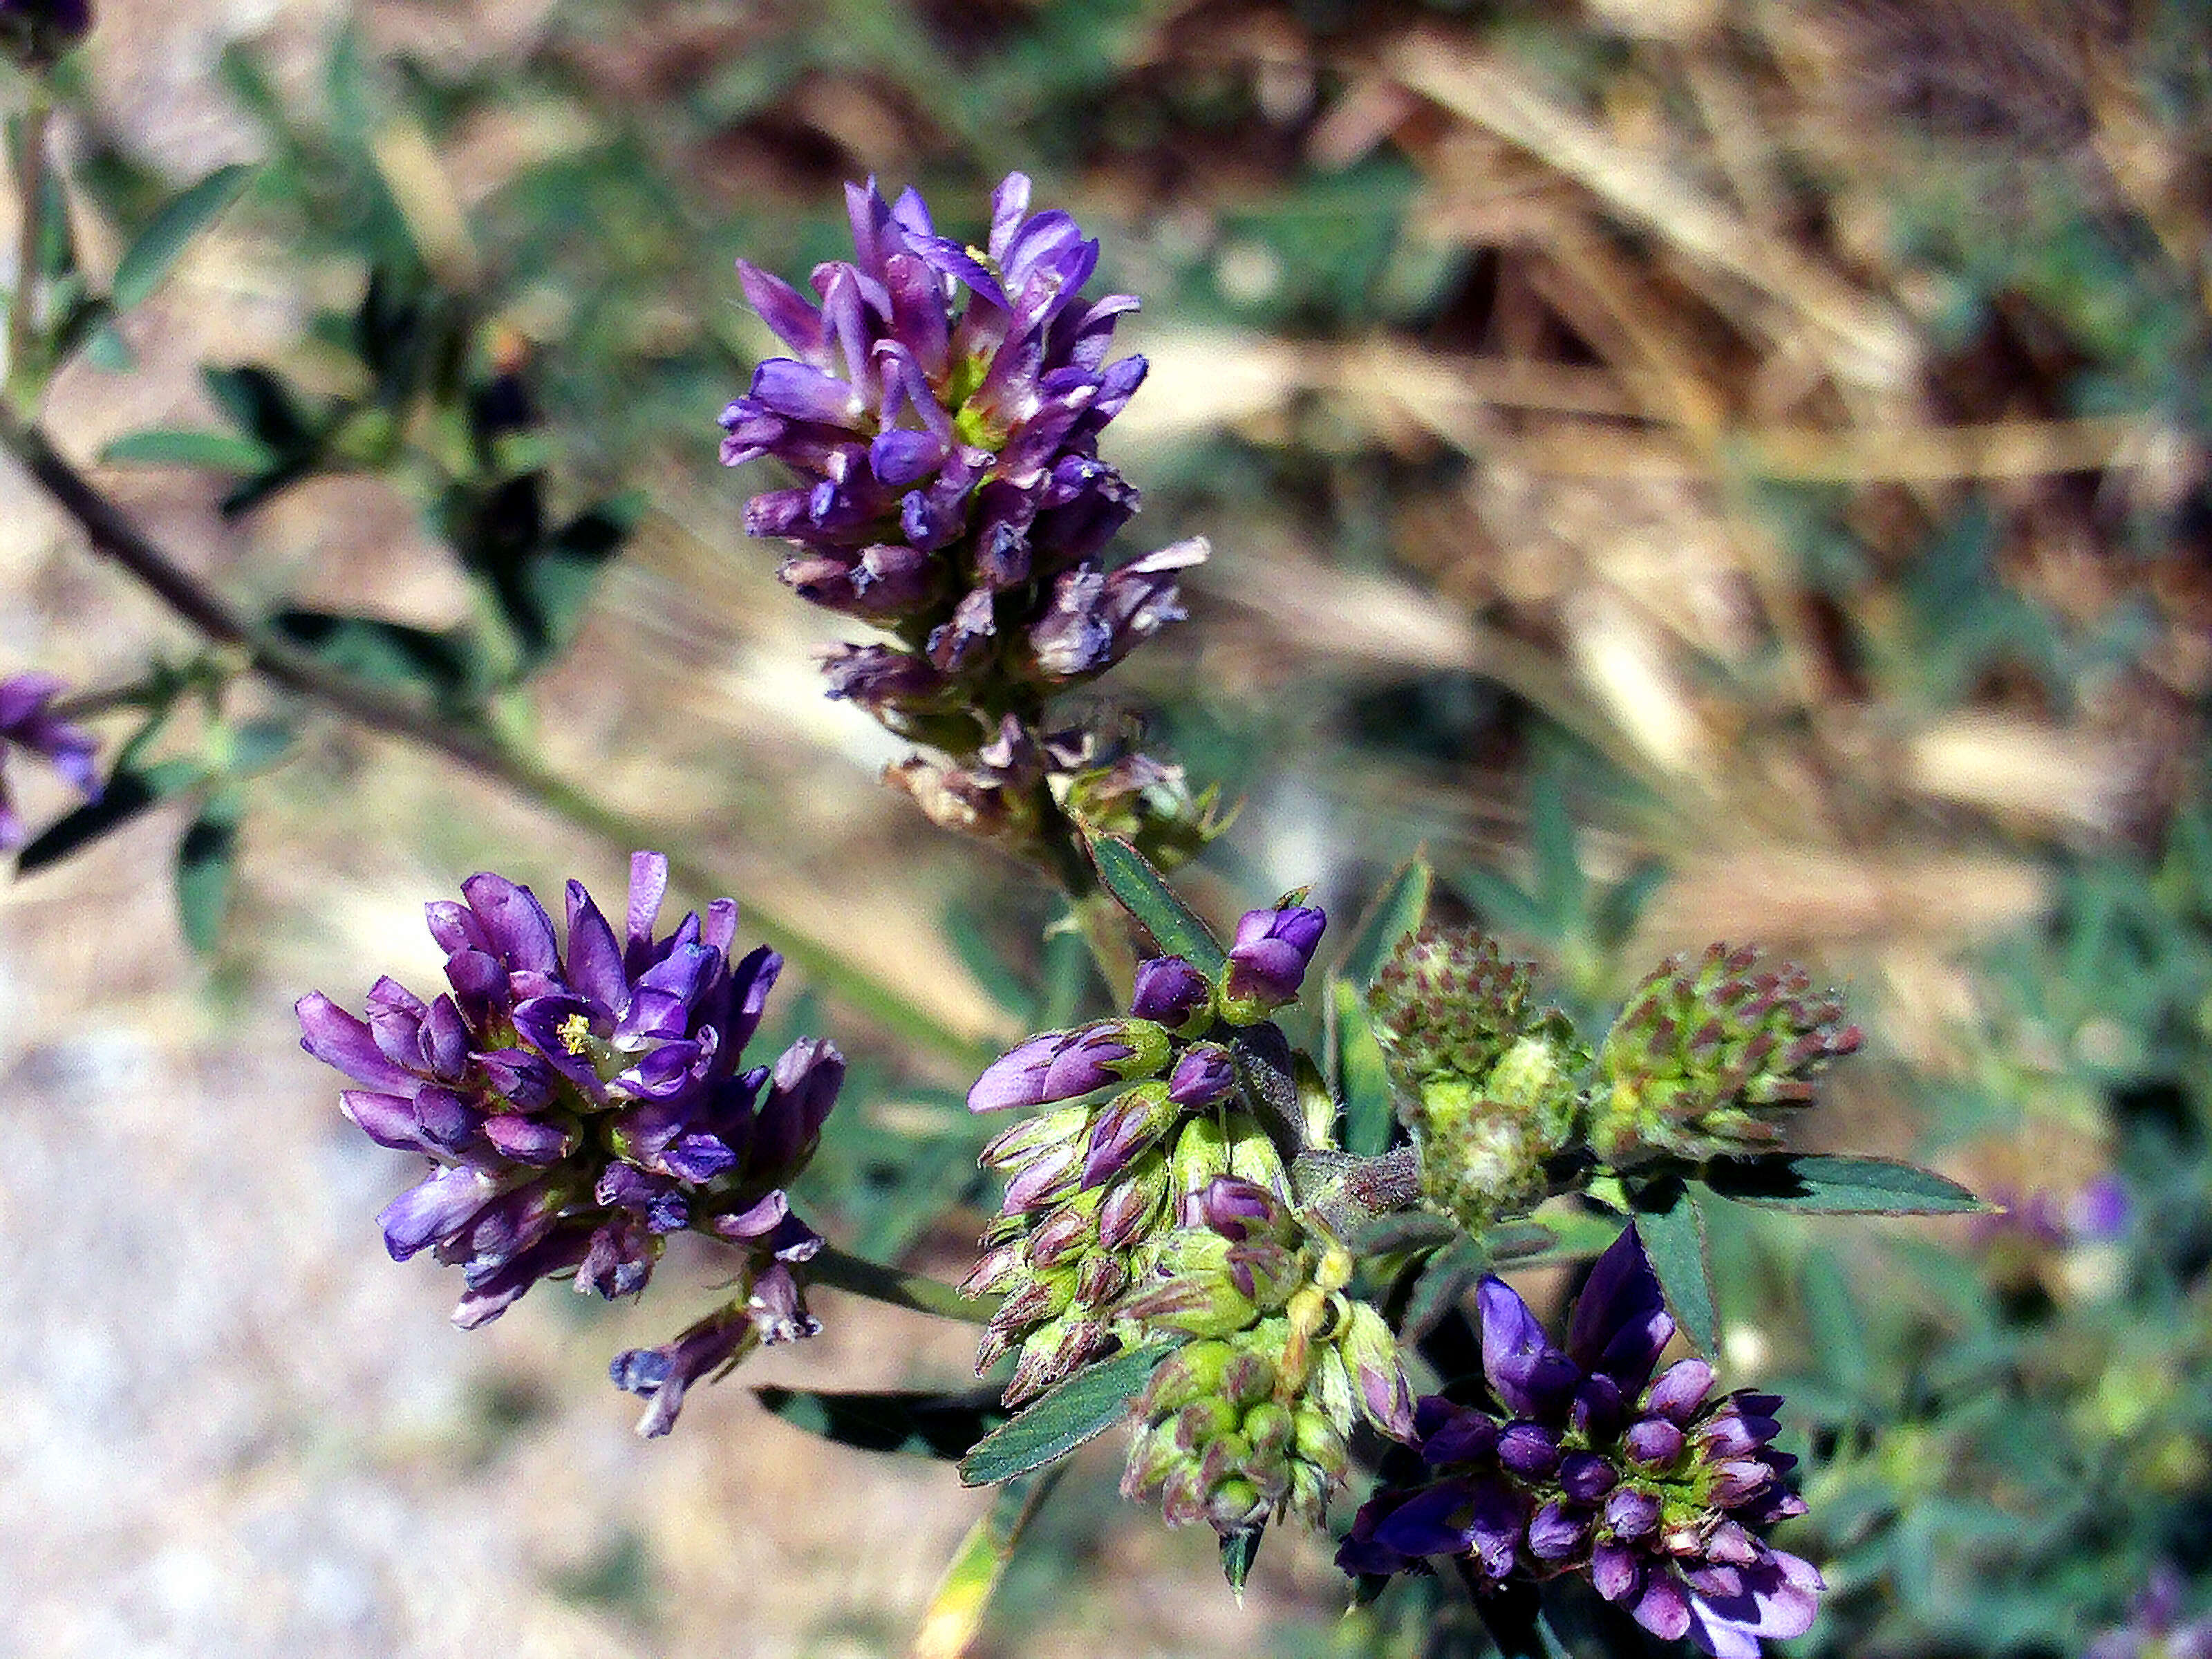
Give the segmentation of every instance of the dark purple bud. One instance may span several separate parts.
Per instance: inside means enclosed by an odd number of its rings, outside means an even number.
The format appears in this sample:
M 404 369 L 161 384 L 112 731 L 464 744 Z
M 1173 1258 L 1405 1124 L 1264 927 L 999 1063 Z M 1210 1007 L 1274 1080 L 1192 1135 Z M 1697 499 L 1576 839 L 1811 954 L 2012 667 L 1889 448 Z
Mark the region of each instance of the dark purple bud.
M 1180 1115 L 1181 1103 L 1171 1099 L 1170 1089 L 1156 1082 L 1140 1085 L 1117 1097 L 1102 1112 L 1091 1130 L 1084 1165 L 1081 1184 L 1086 1188 L 1098 1186 L 1119 1174 L 1138 1153 L 1158 1142 Z
M 686 1329 L 675 1341 L 658 1349 L 625 1351 L 611 1363 L 610 1375 L 616 1386 L 652 1402 L 636 1426 L 638 1434 L 649 1437 L 665 1434 L 673 1425 L 688 1387 L 702 1376 L 738 1358 L 757 1338 L 755 1325 L 744 1310 L 732 1304 Z
M 1661 1515 L 1660 1501 L 1646 1491 L 1632 1487 L 1618 1488 L 1607 1497 L 1601 1511 L 1601 1522 L 1608 1533 L 1619 1538 L 1632 1540 L 1649 1536 L 1657 1527 Z
M 1679 1425 L 1686 1425 L 1695 1415 L 1711 1388 L 1715 1376 L 1710 1364 L 1692 1356 L 1676 1362 L 1663 1372 L 1644 1396 L 1644 1408 Z
M 1623 1441 L 1629 1458 L 1647 1469 L 1663 1469 L 1672 1465 L 1680 1455 L 1686 1442 L 1680 1426 L 1662 1418 L 1647 1418 L 1631 1426 Z
M 1634 1397 L 1650 1378 L 1651 1369 L 1675 1328 L 1636 1229 L 1628 1226 L 1598 1259 L 1577 1300 L 1570 1326 L 1566 1352 L 1584 1372 L 1610 1376 L 1624 1396 Z
M 1154 1021 L 1179 1036 L 1192 1036 L 1212 1020 L 1213 988 L 1206 977 L 1181 957 L 1160 957 L 1140 962 L 1135 971 L 1130 1010 L 1133 1016 Z
M 1484 1372 L 1494 1392 L 1509 1410 L 1535 1420 L 1555 1416 L 1579 1377 L 1571 1358 L 1552 1347 L 1538 1320 L 1518 1294 L 1502 1280 L 1492 1276 L 1483 1280 L 1477 1292 L 1482 1328 Z
M 1531 1422 L 1516 1422 L 1509 1425 L 1499 1435 L 1497 1451 L 1500 1463 L 1524 1480 L 1537 1483 L 1548 1480 L 1559 1464 L 1560 1449 L 1558 1435 Z
M 1437 1467 L 1488 1462 L 1495 1455 L 1498 1437 L 1498 1425 L 1484 1413 L 1451 1404 L 1437 1396 L 1425 1396 L 1416 1406 L 1416 1425 L 1424 1460 Z
M 1238 922 L 1223 988 L 1223 1017 L 1238 1024 L 1251 1024 L 1270 1011 L 1296 999 L 1326 924 L 1325 914 L 1319 908 L 1295 904 L 1248 913 Z
M 1167 1091 L 1169 1098 L 1181 1108 L 1196 1109 L 1212 1106 L 1236 1087 L 1235 1061 L 1228 1050 L 1217 1044 L 1205 1043 L 1190 1048 L 1178 1060 L 1170 1075 Z
M 1578 1551 L 1589 1525 L 1586 1517 L 1575 1516 L 1556 1501 L 1547 1502 L 1530 1520 L 1527 1534 L 1528 1548 L 1540 1560 L 1550 1562 L 1563 1561 Z
M 1562 1456 L 1557 1475 L 1558 1485 L 1567 1497 L 1581 1504 L 1593 1503 L 1610 1492 L 1618 1483 L 1619 1477 L 1609 1462 L 1604 1457 L 1589 1451 L 1572 1451 Z

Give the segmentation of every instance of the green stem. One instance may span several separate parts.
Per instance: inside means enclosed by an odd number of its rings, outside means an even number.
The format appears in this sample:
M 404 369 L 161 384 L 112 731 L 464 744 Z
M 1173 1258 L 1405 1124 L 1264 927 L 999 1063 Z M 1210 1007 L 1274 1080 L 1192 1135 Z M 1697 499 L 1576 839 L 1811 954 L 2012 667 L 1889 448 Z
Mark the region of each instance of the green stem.
M 827 1245 L 806 1264 L 806 1277 L 811 1283 L 840 1290 L 888 1304 L 977 1325 L 988 1324 L 1000 1304 L 996 1297 L 968 1297 L 954 1287 L 930 1277 L 889 1267 Z
M 41 238 L 48 160 L 46 137 L 51 114 L 50 99 L 42 80 L 33 77 L 29 100 L 21 118 L 16 181 L 21 201 L 16 285 L 9 304 L 7 332 L 7 385 L 11 396 L 27 398 L 32 386 L 29 362 L 41 268 Z
M 270 631 L 179 565 L 53 447 L 41 428 L 8 409 L 0 409 L 0 444 L 81 526 L 95 550 L 116 562 L 212 641 L 238 647 L 262 677 L 362 725 L 441 753 L 626 850 L 660 845 L 665 840 L 652 826 L 602 801 L 547 769 L 479 724 L 455 722 L 394 693 L 339 671 Z M 825 992 L 872 1018 L 907 1041 L 971 1073 L 991 1058 L 993 1048 L 949 1028 L 934 1014 L 817 940 L 752 906 L 746 907 L 747 927 Z M 700 859 L 680 851 L 669 854 L 672 877 L 695 894 L 712 893 L 723 884 Z

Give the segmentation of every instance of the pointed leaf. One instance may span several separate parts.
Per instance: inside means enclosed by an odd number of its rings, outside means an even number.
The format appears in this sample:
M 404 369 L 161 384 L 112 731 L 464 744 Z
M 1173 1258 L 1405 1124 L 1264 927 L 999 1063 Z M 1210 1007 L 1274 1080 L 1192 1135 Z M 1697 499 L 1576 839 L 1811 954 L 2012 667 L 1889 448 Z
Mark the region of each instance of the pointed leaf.
M 752 1391 L 768 1410 L 799 1429 L 836 1443 L 870 1451 L 903 1453 L 955 1461 L 969 1453 L 985 1435 L 1006 1421 L 1008 1414 L 999 1403 L 997 1389 L 969 1389 L 954 1393 L 907 1391 L 835 1393 L 761 1385 Z
M 1177 897 L 1157 870 L 1127 842 L 1114 836 L 1092 836 L 1089 842 L 1091 854 L 1102 881 L 1112 895 L 1147 932 L 1164 952 L 1181 957 L 1209 978 L 1218 979 L 1226 962 L 1225 951 L 1207 926 Z
M 1224 1537 L 1220 1540 L 1220 1556 L 1225 1579 L 1239 1606 L 1243 1605 L 1245 1586 L 1265 1533 L 1265 1521 L 1246 1529 Z
M 1419 927 L 1426 915 L 1434 875 L 1425 856 L 1417 854 L 1399 869 L 1378 893 L 1359 921 L 1336 974 L 1364 993 L 1402 939 Z
M 58 861 L 133 819 L 149 808 L 198 782 L 203 774 L 197 762 L 180 759 L 161 762 L 143 768 L 118 766 L 105 784 L 100 798 L 70 811 L 24 846 L 17 855 L 16 872 L 20 877 Z
M 211 398 L 235 425 L 280 456 L 289 456 L 307 449 L 314 440 L 308 417 L 288 384 L 272 372 L 254 364 L 231 368 L 206 367 L 202 371 L 204 383 Z
M 1456 1308 L 1491 1268 L 1490 1259 L 1478 1243 L 1463 1236 L 1431 1254 L 1419 1269 L 1410 1291 L 1401 1325 L 1401 1341 L 1414 1342 L 1424 1337 Z
M 99 459 L 104 464 L 198 468 L 240 473 L 258 472 L 272 465 L 276 459 L 270 450 L 258 440 L 235 434 L 179 428 L 155 428 L 126 434 L 112 441 L 101 450 Z
M 1701 1354 L 1715 1353 L 1718 1338 L 1718 1322 L 1706 1255 L 1704 1229 L 1690 1187 L 1676 1176 L 1654 1182 L 1632 1194 L 1636 1227 L 1664 1293 L 1668 1305 L 1686 1340 Z
M 1057 1472 L 1048 1472 L 1035 1479 L 1007 1482 L 965 1536 L 933 1592 L 909 1650 L 910 1659 L 960 1659 L 971 1650 L 983 1620 L 1028 1523 L 1058 1480 Z
M 1985 1212 L 1990 1207 L 1966 1188 L 1937 1173 L 1902 1163 L 1872 1158 L 1805 1154 L 1779 1154 L 1750 1158 L 1717 1160 L 1701 1172 L 1713 1191 L 1738 1202 L 1811 1213 L 1909 1215 Z
M 222 166 L 171 199 L 133 242 L 118 264 L 111 290 L 117 310 L 128 310 L 146 301 L 159 287 L 190 242 L 235 201 L 251 181 L 255 169 L 245 163 Z
M 1081 1371 L 1051 1389 L 977 1444 L 959 1466 L 963 1484 L 979 1486 L 1004 1481 L 1051 1463 L 1125 1419 L 1133 1397 L 1143 1389 L 1154 1369 L 1173 1351 L 1174 1344 L 1159 1344 L 1125 1352 Z
M 234 792 L 225 791 L 210 799 L 186 830 L 177 848 L 175 879 L 180 922 L 185 940 L 196 952 L 204 955 L 212 952 L 218 945 L 232 890 L 236 867 L 238 801 Z
M 1344 1105 L 1343 1145 L 1349 1152 L 1364 1157 L 1377 1156 L 1388 1148 L 1395 1126 L 1395 1095 L 1382 1048 L 1373 1032 L 1361 989 L 1349 979 L 1338 979 L 1332 983 L 1332 1011 L 1335 1022 L 1335 1051 L 1338 1091 Z

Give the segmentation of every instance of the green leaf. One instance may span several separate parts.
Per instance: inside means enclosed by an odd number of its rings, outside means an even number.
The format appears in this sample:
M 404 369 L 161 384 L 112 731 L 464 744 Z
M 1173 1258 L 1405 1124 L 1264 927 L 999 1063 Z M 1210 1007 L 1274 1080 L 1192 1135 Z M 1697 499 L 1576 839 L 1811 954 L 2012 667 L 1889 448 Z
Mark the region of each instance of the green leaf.
M 238 434 L 192 429 L 155 428 L 126 434 L 110 442 L 100 451 L 100 460 L 108 465 L 136 465 L 199 468 L 240 473 L 258 472 L 275 465 L 276 456 L 258 440 Z
M 225 791 L 210 799 L 186 830 L 177 848 L 175 875 L 179 917 L 184 937 L 195 952 L 210 954 L 218 944 L 234 885 L 236 865 L 238 800 L 234 792 Z
M 171 199 L 133 242 L 118 264 L 112 287 L 112 301 L 118 310 L 128 310 L 144 301 L 158 289 L 189 243 L 235 201 L 251 181 L 255 169 L 245 163 L 222 166 Z
M 1539 777 L 1532 791 L 1530 830 L 1537 901 L 1561 935 L 1572 933 L 1584 915 L 1588 884 L 1581 861 L 1578 838 L 1571 818 L 1565 781 L 1556 769 Z
M 978 1389 L 948 1394 L 927 1391 L 834 1393 L 761 1385 L 752 1391 L 769 1412 L 800 1430 L 833 1442 L 866 1450 L 917 1455 L 951 1461 L 965 1456 L 987 1433 L 1008 1420 L 996 1389 Z
M 103 787 L 101 797 L 71 811 L 23 847 L 17 856 L 16 872 L 20 876 L 55 863 L 137 817 L 155 805 L 198 783 L 203 774 L 197 762 L 175 758 L 141 769 L 118 766 Z
M 1401 1326 L 1401 1341 L 1414 1342 L 1429 1333 L 1461 1304 L 1465 1296 L 1491 1269 L 1490 1259 L 1479 1243 L 1463 1236 L 1431 1255 L 1419 1269 L 1410 1291 Z
M 380 619 L 292 608 L 280 611 L 270 619 L 279 634 L 346 672 L 388 684 L 428 688 L 441 699 L 451 699 L 471 683 L 472 667 L 469 641 L 459 634 L 435 632 Z
M 1703 1180 L 1717 1194 L 1738 1202 L 1808 1213 L 1906 1215 L 1986 1212 L 1990 1206 L 1961 1185 L 1932 1171 L 1892 1160 L 1869 1158 L 1807 1154 L 1777 1154 L 1747 1158 L 1717 1160 L 1701 1171 Z
M 1706 1255 L 1704 1227 L 1690 1187 L 1678 1177 L 1668 1176 L 1650 1183 L 1632 1194 L 1636 1228 L 1662 1286 L 1668 1307 L 1686 1338 L 1699 1353 L 1711 1355 L 1718 1341 L 1718 1322 Z
M 258 366 L 248 365 L 229 368 L 205 367 L 201 374 L 212 401 L 244 432 L 256 438 L 278 456 L 290 457 L 310 448 L 315 441 L 310 421 L 295 393 L 279 376 Z
M 1434 875 L 1425 858 L 1418 854 L 1398 870 L 1372 901 L 1358 924 L 1336 974 L 1364 993 L 1405 936 L 1419 928 L 1426 915 Z
M 1239 1606 L 1243 1605 L 1244 1589 L 1264 1535 L 1266 1524 L 1264 1521 L 1244 1530 L 1223 1537 L 1220 1541 L 1220 1556 L 1225 1579 Z
M 1079 1372 L 1054 1388 L 979 1443 L 959 1465 L 962 1483 L 976 1486 L 1004 1481 L 1051 1463 L 1125 1419 L 1131 1401 L 1175 1345 L 1161 1344 L 1127 1351 Z
M 1346 1150 L 1363 1158 L 1378 1155 L 1389 1147 L 1395 1123 L 1395 1096 L 1383 1054 L 1371 1028 L 1361 989 L 1349 979 L 1336 979 L 1331 985 L 1336 1036 L 1337 1086 L 1344 1105 L 1343 1143 Z
M 1090 836 L 1088 848 L 1103 882 L 1111 894 L 1146 931 L 1164 952 L 1182 957 L 1210 979 L 1218 980 L 1225 965 L 1226 953 L 1207 926 L 1177 897 L 1157 870 L 1127 842 L 1114 836 Z
M 985 1513 L 971 1527 L 932 1595 L 909 1651 L 910 1659 L 965 1659 L 974 1647 L 978 1632 L 1025 1528 L 1056 1483 L 1060 1474 L 1053 1470 L 1031 1480 L 1018 1480 L 1003 1486 Z

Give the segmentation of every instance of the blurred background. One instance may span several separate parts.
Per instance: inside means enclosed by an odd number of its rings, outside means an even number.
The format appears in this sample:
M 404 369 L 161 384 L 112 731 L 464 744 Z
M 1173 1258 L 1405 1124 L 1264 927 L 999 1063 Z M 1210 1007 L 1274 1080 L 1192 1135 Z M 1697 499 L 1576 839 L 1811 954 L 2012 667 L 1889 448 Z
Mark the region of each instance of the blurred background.
M 527 730 L 544 762 L 702 854 L 739 897 L 858 956 L 979 1042 L 1026 1030 L 1051 901 L 1026 871 L 930 827 L 876 775 L 902 747 L 819 690 L 816 653 L 854 631 L 797 604 L 738 517 L 758 478 L 720 470 L 714 416 L 774 342 L 738 302 L 735 255 L 795 278 L 844 245 L 843 180 L 914 183 L 963 232 L 1013 167 L 1105 241 L 1102 284 L 1145 297 L 1121 337 L 1153 371 L 1107 451 L 1147 497 L 1125 550 L 1208 535 L 1191 617 L 1100 689 L 1243 812 L 1189 881 L 1221 915 L 1306 881 L 1346 921 L 1397 862 L 1425 844 L 1452 908 L 1544 961 L 1576 1006 L 1602 1006 L 1667 950 L 1756 940 L 1846 986 L 1869 1049 L 1838 1072 L 1807 1144 L 1923 1158 L 2015 1206 L 2003 1220 L 1719 1228 L 1728 1379 L 1791 1392 L 1814 1513 L 1790 1538 L 1835 1587 L 1808 1654 L 2080 1653 L 2158 1571 L 2212 1571 L 2212 845 L 2202 735 L 2212 662 L 2212 33 L 2187 1 L 821 0 L 817 3 L 111 2 L 64 80 L 76 258 L 100 272 L 174 189 L 232 160 L 259 167 L 239 205 L 53 393 L 52 429 L 84 459 L 134 432 L 223 426 L 203 366 L 269 365 L 301 400 L 343 396 L 362 374 L 345 332 L 378 269 L 465 301 L 471 349 L 526 389 L 556 509 L 639 491 L 637 526 L 533 687 Z M 295 1049 L 295 997 L 437 976 L 419 907 L 478 868 L 617 890 L 626 852 L 422 750 L 318 716 L 252 794 L 220 935 L 189 945 L 171 898 L 172 807 L 0 892 L 0 1283 L 13 1358 L 0 1377 L 0 1652 L 40 1656 L 900 1654 L 980 1499 L 943 1466 L 832 1448 L 768 1416 L 746 1382 L 879 1387 L 963 1377 L 969 1334 L 824 1293 L 825 1335 L 695 1396 L 670 1439 L 641 1443 L 604 1364 L 712 1304 L 706 1265 L 672 1261 L 641 1309 L 541 1292 L 474 1336 L 450 1329 L 451 1274 L 385 1261 L 371 1216 L 410 1174 L 337 1117 L 331 1076 Z M 1271 1537 L 1241 1612 L 1220 1585 L 1212 1547 L 1114 1498 L 1118 1448 L 1086 1455 L 1016 1565 L 976 1651 L 1006 1656 L 1462 1651 L 1384 1608 L 1340 1626 L 1345 1589 L 1319 1543 Z M 430 496 L 401 461 L 325 465 L 258 497 L 126 444 L 100 481 L 179 556 L 235 598 L 452 631 L 473 604 Z M 981 1222 L 956 1076 L 822 1001 L 795 1013 L 866 1061 L 814 1181 L 817 1223 L 955 1277 Z M 0 665 L 112 685 L 189 641 L 10 469 L 0 468 Z M 17 765 L 34 818 L 66 802 Z

